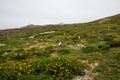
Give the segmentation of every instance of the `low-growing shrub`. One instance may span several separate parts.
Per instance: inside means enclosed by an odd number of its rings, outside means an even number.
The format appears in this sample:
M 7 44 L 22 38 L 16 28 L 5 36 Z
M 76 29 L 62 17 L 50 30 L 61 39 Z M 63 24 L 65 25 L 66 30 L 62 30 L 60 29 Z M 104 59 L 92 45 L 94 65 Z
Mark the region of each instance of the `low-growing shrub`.
M 58 48 L 57 51 L 57 53 L 61 55 L 68 54 L 69 52 L 70 51 L 66 48 Z
M 44 50 L 49 53 L 55 52 L 54 51 L 54 50 L 53 46 L 47 46 Z
M 19 80 L 50 80 L 50 76 L 45 74 L 41 74 L 40 76 L 30 75 L 25 76 Z
M 109 35 L 105 36 L 103 40 L 109 42 L 113 40 L 114 38 L 114 36 L 112 35 Z
M 111 40 L 110 46 L 111 48 L 116 47 L 120 47 L 120 40 L 113 40 L 112 42 Z
M 89 53 L 97 51 L 97 48 L 92 46 L 87 46 L 87 47 L 80 49 L 83 51 L 81 52 L 88 53 Z
M 12 80 L 21 79 L 23 80 L 32 78 L 34 79 L 45 80 L 49 79 L 54 80 L 63 80 L 61 79 L 66 80 L 70 79 L 75 75 L 81 75 L 81 76 L 85 74 L 84 70 L 85 68 L 84 64 L 83 64 L 80 62 L 76 60 L 63 58 L 41 58 L 43 59 L 37 58 L 32 58 L 21 62 L 17 62 L 12 65 L 2 64 L 0 64 L 0 80 Z M 28 76 L 30 75 L 35 75 L 33 76 Z M 34 77 L 35 76 L 37 77 Z
M 104 50 L 108 50 L 110 48 L 108 44 L 104 43 L 101 44 L 100 45 L 99 43 L 98 48 Z
M 70 54 L 66 55 L 66 58 L 71 59 L 78 59 L 79 58 L 78 55 L 74 54 Z
M 65 79 L 69 79 L 73 77 L 73 75 L 81 75 L 81 76 L 85 74 L 84 71 L 85 66 L 81 63 L 78 61 L 69 59 L 61 58 L 50 58 L 46 59 L 44 59 L 39 63 L 38 63 L 39 65 L 36 69 L 38 70 L 34 70 L 38 72 L 35 74 L 43 73 L 44 72 L 52 77 L 53 80 L 61 79 L 60 80 L 62 79 L 67 80 Z
M 119 73 L 120 75 L 120 57 L 119 59 L 120 55 L 120 51 L 119 50 L 117 51 L 112 51 L 106 54 L 104 54 L 104 59 L 102 60 L 100 65 L 96 67 L 95 66 L 95 70 L 99 73 L 99 76 L 96 76 L 97 80 L 119 80 L 120 79 L 119 75 L 120 77 Z
M 42 49 L 32 48 L 28 50 L 25 51 L 25 50 L 20 49 L 15 52 L 15 55 L 12 55 L 12 59 L 19 60 L 28 59 L 26 58 L 34 57 L 38 56 L 36 57 L 49 57 L 51 53 L 52 53 L 56 50 L 53 49 L 53 46 L 49 46 L 47 47 Z
M 53 46 L 47 46 L 46 48 L 42 49 L 35 53 L 37 56 L 42 57 L 49 57 L 51 53 L 52 53 L 56 50 L 54 50 Z

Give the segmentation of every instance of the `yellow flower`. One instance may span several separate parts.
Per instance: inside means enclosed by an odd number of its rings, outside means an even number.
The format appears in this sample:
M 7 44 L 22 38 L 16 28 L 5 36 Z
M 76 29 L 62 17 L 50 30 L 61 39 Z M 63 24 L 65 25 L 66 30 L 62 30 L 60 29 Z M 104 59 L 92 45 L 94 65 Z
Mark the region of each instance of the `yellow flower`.
M 18 76 L 21 76 L 21 73 L 18 73 Z
M 64 80 L 64 78 L 61 79 Z
M 22 70 L 22 67 L 19 67 L 19 70 Z
M 21 64 L 18 65 L 21 66 Z
M 31 64 L 29 64 L 28 67 L 31 67 Z
M 26 65 L 26 63 L 23 64 Z
M 66 73 L 68 71 L 66 68 Z

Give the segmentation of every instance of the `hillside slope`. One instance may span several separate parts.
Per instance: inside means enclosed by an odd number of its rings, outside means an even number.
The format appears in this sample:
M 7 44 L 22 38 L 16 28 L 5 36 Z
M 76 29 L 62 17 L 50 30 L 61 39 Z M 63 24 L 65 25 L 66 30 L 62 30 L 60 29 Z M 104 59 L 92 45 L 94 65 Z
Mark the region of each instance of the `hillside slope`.
M 103 19 L 96 21 L 89 23 L 77 24 L 55 25 L 49 25 L 41 27 L 37 26 L 37 27 L 16 29 L 8 30 L 4 30 L 0 31 L 0 34 L 2 34 L 2 37 L 0 37 L 0 80 L 119 80 L 120 78 L 120 24 L 118 24 L 120 15 L 118 15 L 107 18 L 103 18 L 106 19 L 110 19 L 105 21 Z M 58 44 L 61 42 L 63 44 Z M 11 34 L 12 35 L 7 35 L 7 34 Z
M 116 15 L 108 17 L 101 19 L 91 22 L 89 23 L 96 24 L 119 24 L 120 26 L 120 14 Z
M 6 30 L 0 30 L 0 37 L 5 37 L 5 36 L 13 36 L 13 35 L 22 34 L 27 32 L 33 32 L 36 31 L 44 27 L 49 27 L 50 25 L 47 26 L 47 25 L 46 26 L 34 25 L 32 23 L 31 25 L 28 25 L 21 28 L 18 28 L 18 29 L 6 29 Z M 86 24 L 89 24 L 89 23 L 95 25 L 95 24 L 117 24 L 120 25 L 120 14 L 117 15 L 111 16 L 110 17 L 106 17 L 107 18 L 99 19 L 99 20 L 93 21 Z M 73 25 L 81 25 L 81 24 L 73 24 Z M 60 25 L 56 25 L 56 26 L 60 26 Z M 71 23 L 70 25 L 72 25 Z M 67 24 L 66 25 L 67 25 Z M 68 24 L 69 25 L 69 24 Z M 52 26 L 52 25 L 51 26 Z M 54 25 L 55 26 L 55 25 Z

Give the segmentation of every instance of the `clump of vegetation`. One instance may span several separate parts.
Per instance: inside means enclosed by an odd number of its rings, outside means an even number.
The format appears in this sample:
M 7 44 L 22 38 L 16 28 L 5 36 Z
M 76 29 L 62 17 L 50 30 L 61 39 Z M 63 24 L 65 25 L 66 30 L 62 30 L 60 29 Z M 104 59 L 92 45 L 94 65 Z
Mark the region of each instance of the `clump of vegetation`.
M 91 53 L 97 51 L 97 48 L 92 46 L 88 46 L 86 47 L 81 49 L 83 53 Z
M 97 72 L 98 75 L 94 75 L 90 77 L 92 78 L 93 77 L 97 80 L 119 80 L 120 78 L 120 62 L 119 64 L 120 58 L 120 23 L 119 25 L 120 21 L 119 19 L 120 15 L 116 15 L 116 16 L 111 17 L 104 21 L 104 19 L 83 24 L 76 24 L 50 25 L 46 25 L 42 27 L 38 27 L 27 29 L 29 28 L 22 29 L 13 30 L 6 30 L 0 31 L 0 80 L 18 80 L 16 79 L 23 80 L 69 80 L 71 79 L 75 76 L 85 76 L 83 75 L 88 73 L 83 71 L 87 69 L 92 75 L 92 72 Z M 66 45 L 63 47 L 58 47 L 58 42 L 62 42 Z M 95 67 L 95 62 L 98 62 L 97 67 L 93 70 L 91 66 Z M 79 46 L 71 47 L 74 45 L 78 45 L 76 44 L 85 45 L 85 47 Z M 17 33 L 21 33 L 23 34 L 16 35 L 16 31 Z M 55 31 L 52 34 L 51 31 Z M 85 68 L 89 66 L 89 69 Z M 9 31 L 10 31 L 10 35 L 9 36 Z M 5 46 L 1 45 L 4 44 Z M 15 35 L 17 36 L 12 36 Z
M 41 76 L 31 75 L 29 75 L 25 76 L 19 80 L 48 80 L 52 79 L 49 75 L 43 74 L 39 75 Z
M 98 48 L 102 50 L 107 50 L 111 47 L 109 45 L 105 43 L 102 43 L 98 45 Z
M 107 42 L 109 42 L 113 40 L 114 40 L 114 36 L 112 35 L 108 35 L 106 36 L 105 36 L 103 40 Z
M 103 59 L 101 64 L 97 67 L 95 69 L 96 71 L 100 73 L 100 74 L 96 76 L 96 80 L 104 79 L 107 80 L 119 80 L 120 78 L 120 74 L 119 76 L 120 72 L 120 68 L 119 70 L 120 64 L 120 57 L 119 59 L 120 55 L 120 51 L 113 51 L 109 53 L 104 55 L 104 58 L 106 59 Z
M 70 53 L 70 51 L 66 48 L 59 48 L 57 51 L 58 54 L 60 55 L 64 55 Z
M 0 65 L 0 79 L 6 79 L 13 80 L 21 78 L 26 75 L 30 75 L 30 74 L 34 75 L 38 75 L 42 77 L 40 78 L 43 79 L 50 78 L 54 80 L 59 79 L 70 79 L 75 75 L 83 75 L 85 74 L 84 70 L 85 68 L 84 64 L 80 63 L 79 61 L 63 58 L 45 58 L 43 59 L 29 59 L 23 62 L 18 62 L 13 65 L 5 65 L 7 64 Z M 51 77 L 47 77 L 44 75 L 44 76 L 40 74 L 44 74 L 45 74 L 50 76 Z
M 111 48 L 116 47 L 120 47 L 120 40 L 113 40 L 110 44 L 110 46 Z

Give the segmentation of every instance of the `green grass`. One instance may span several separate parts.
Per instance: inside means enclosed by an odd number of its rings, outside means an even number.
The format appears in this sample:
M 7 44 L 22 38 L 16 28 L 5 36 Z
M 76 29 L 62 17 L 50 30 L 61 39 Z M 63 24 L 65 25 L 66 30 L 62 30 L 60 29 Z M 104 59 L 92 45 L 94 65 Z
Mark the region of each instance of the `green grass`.
M 78 60 L 88 60 L 89 62 L 93 62 L 98 61 L 99 65 L 93 70 L 99 73 L 97 74 L 99 75 L 94 76 L 96 80 L 118 80 L 120 75 L 120 65 L 119 60 L 120 54 L 120 24 L 114 18 L 113 21 L 103 23 L 99 24 L 96 22 L 83 24 L 79 24 L 59 25 L 50 25 L 46 26 L 35 32 L 30 32 L 23 34 L 19 34 L 19 35 L 0 38 L 0 43 L 5 44 L 7 45 L 3 46 L 0 46 L 0 80 L 18 80 L 16 79 L 23 80 L 31 80 L 29 79 L 36 80 L 50 80 L 48 79 L 57 80 L 64 80 L 71 79 L 75 76 L 81 75 L 81 76 L 85 75 L 84 69 L 87 69 L 85 64 L 84 64 Z M 78 44 L 81 44 L 87 46 L 78 50 L 74 49 L 69 46 L 74 46 Z M 58 44 L 61 40 L 65 45 L 64 47 L 59 47 Z M 39 34 L 41 33 L 48 32 L 51 31 L 55 31 L 55 33 L 45 34 Z M 34 39 L 29 37 L 32 36 L 35 35 Z M 58 63 L 63 64 L 60 66 L 55 64 L 60 64 Z M 78 39 L 78 36 L 80 36 L 80 39 Z M 7 52 L 9 54 L 4 54 Z M 108 28 L 109 25 L 109 30 Z

